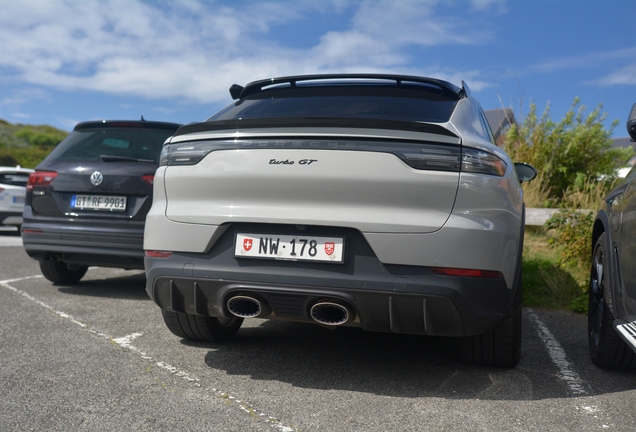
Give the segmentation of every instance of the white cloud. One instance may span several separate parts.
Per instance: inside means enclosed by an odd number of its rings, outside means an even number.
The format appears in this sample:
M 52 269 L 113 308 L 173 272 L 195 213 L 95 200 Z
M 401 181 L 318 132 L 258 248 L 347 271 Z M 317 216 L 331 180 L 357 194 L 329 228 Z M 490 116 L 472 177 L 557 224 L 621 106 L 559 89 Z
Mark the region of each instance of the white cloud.
M 408 72 L 425 75 L 427 71 L 414 67 L 415 60 L 408 49 L 414 46 L 424 50 L 428 46 L 478 43 L 488 38 L 487 34 L 471 31 L 467 24 L 436 16 L 436 0 L 411 1 L 313 2 L 253 2 L 239 3 L 183 1 L 172 3 L 113 0 L 107 1 L 80 1 L 0 0 L 0 77 L 41 86 L 69 90 L 88 90 L 150 98 L 176 98 L 198 103 L 208 103 L 228 100 L 228 86 L 270 76 L 326 72 Z M 303 21 L 310 14 L 351 14 L 350 27 L 342 29 L 327 29 L 314 41 L 309 41 L 310 49 L 293 48 L 283 40 L 276 40 L 275 29 Z M 428 71 L 457 83 L 475 78 L 470 86 L 475 90 L 487 87 L 488 83 L 477 80 L 478 71 L 448 71 L 435 67 Z M 485 6 L 489 1 L 475 0 L 474 4 Z
M 22 89 L 14 92 L 10 95 L 4 95 L 0 100 L 0 107 L 4 106 L 13 108 L 21 105 L 26 102 L 35 100 L 44 101 L 50 101 L 50 95 L 45 90 L 32 88 L 30 89 Z
M 17 113 L 11 113 L 11 117 L 18 119 L 22 119 L 27 120 L 25 119 L 30 119 L 31 117 L 29 114 L 16 112 Z
M 484 39 L 482 35 L 467 32 L 457 16 L 453 16 L 452 19 L 442 17 L 435 13 L 436 0 L 410 1 L 400 1 L 382 0 L 375 2 L 363 2 L 354 17 L 353 22 L 355 29 L 365 34 L 374 36 L 376 39 L 400 46 L 407 44 L 426 46 L 460 44 L 473 44 L 478 39 Z
M 607 68 L 610 63 L 623 63 L 627 61 L 631 62 L 636 56 L 636 47 L 634 48 L 627 48 L 603 51 L 595 51 L 582 55 L 558 58 L 535 65 L 530 68 L 534 71 L 549 73 L 567 69 L 585 69 L 596 68 L 600 66 Z
M 553 60 L 532 66 L 527 70 L 543 73 L 554 73 L 563 70 L 568 69 L 591 70 L 602 69 L 605 75 L 600 78 L 587 81 L 585 84 L 590 85 L 610 86 L 615 85 L 636 85 L 636 65 L 633 61 L 636 56 L 636 47 L 632 48 L 626 48 L 604 51 L 597 51 L 578 56 L 566 57 Z M 613 72 L 607 73 L 608 70 L 613 70 Z
M 602 85 L 636 85 L 636 63 L 632 63 L 600 79 L 598 83 Z
M 503 13 L 507 12 L 506 4 L 507 0 L 471 0 L 471 5 L 472 9 L 480 11 L 485 10 L 492 8 L 496 9 L 499 13 Z

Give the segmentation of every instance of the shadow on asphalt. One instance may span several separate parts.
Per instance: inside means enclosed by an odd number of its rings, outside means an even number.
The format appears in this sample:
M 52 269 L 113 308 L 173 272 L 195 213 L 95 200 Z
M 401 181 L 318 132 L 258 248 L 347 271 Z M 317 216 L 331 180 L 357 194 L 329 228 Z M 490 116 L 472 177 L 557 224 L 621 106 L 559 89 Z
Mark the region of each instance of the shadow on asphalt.
M 459 360 L 458 339 L 368 332 L 354 328 L 326 329 L 315 325 L 276 321 L 264 321 L 260 326 L 243 328 L 231 342 L 212 344 L 198 344 L 183 340 L 184 344 L 215 349 L 207 352 L 205 362 L 211 368 L 224 371 L 229 374 L 248 376 L 255 380 L 279 381 L 298 387 L 327 390 L 331 389 L 370 393 L 386 396 L 405 397 L 437 397 L 449 399 L 520 400 L 535 400 L 573 397 L 565 381 L 560 378 L 558 369 L 545 353 L 545 347 L 538 345 L 534 325 L 525 317 L 521 359 L 520 365 L 512 369 L 463 365 Z M 608 381 L 608 387 L 596 386 L 594 391 L 590 385 L 588 395 L 605 393 L 631 390 L 636 387 L 636 374 L 583 368 L 582 378 L 586 381 L 586 374 L 593 374 L 594 380 Z M 589 363 L 588 358 L 581 358 L 582 362 Z
M 458 339 L 368 332 L 354 328 L 340 328 L 332 330 L 309 324 L 266 321 L 261 326 L 242 329 L 231 343 L 213 345 L 217 349 L 207 353 L 205 360 L 209 367 L 225 371 L 229 374 L 248 375 L 257 380 L 269 380 L 286 382 L 294 386 L 326 390 L 333 389 L 401 397 L 414 397 L 475 398 L 496 399 L 497 395 L 492 392 L 493 375 L 504 374 L 509 376 L 517 373 L 506 369 L 482 367 L 468 367 L 459 362 L 457 347 Z M 509 395 L 501 395 L 501 399 L 511 399 Z
M 110 298 L 136 300 L 150 300 L 145 290 L 145 283 L 146 281 L 144 273 L 135 273 L 134 275 L 97 279 L 87 279 L 71 285 L 54 285 L 60 293 L 73 295 Z

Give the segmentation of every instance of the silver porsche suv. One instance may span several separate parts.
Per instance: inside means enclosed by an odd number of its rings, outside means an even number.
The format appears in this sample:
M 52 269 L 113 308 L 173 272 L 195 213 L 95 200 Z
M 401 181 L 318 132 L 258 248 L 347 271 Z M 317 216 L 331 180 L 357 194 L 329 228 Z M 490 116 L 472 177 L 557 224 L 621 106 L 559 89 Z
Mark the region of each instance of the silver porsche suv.
M 516 164 L 496 145 L 482 110 L 464 82 L 461 88 L 445 81 L 413 76 L 349 74 L 283 77 L 232 86 L 229 91 L 235 102 L 204 122 L 183 126 L 164 144 L 155 180 L 153 203 L 146 220 L 144 242 L 148 294 L 161 309 L 168 328 L 179 337 L 202 341 L 222 341 L 236 334 L 244 319 L 255 317 L 317 323 L 324 326 L 351 326 L 370 331 L 461 337 L 461 357 L 466 363 L 514 367 L 519 362 L 521 338 L 521 259 L 524 225 L 524 204 L 520 182 L 530 180 L 537 172 L 528 165 Z

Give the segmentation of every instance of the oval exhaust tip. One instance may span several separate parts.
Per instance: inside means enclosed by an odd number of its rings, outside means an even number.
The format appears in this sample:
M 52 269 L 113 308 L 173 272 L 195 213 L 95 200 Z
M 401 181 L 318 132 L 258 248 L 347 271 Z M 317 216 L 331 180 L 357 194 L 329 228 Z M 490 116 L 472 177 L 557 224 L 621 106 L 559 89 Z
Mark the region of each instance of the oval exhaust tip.
M 250 318 L 259 316 L 263 310 L 260 301 L 252 297 L 244 296 L 236 296 L 228 299 L 227 305 L 229 312 L 238 317 L 245 318 Z
M 349 319 L 350 313 L 347 307 L 336 303 L 326 302 L 318 302 L 311 308 L 310 313 L 313 320 L 323 325 L 336 326 L 346 323 Z

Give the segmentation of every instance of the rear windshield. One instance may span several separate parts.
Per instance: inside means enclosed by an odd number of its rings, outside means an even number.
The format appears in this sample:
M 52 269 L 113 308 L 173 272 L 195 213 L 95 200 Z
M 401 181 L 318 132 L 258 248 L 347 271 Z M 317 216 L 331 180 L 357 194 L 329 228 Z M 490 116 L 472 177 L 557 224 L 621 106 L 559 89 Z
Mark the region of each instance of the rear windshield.
M 30 175 L 30 172 L 18 172 L 10 173 L 4 172 L 6 173 L 0 173 L 0 184 L 16 186 L 21 186 L 25 187 L 27 183 L 28 179 Z
M 175 130 L 120 127 L 108 127 L 104 128 L 86 129 L 75 130 L 64 139 L 47 157 L 44 161 L 98 161 L 103 156 L 112 156 L 154 161 L 158 164 L 161 148 L 165 140 L 174 134 Z
M 419 86 L 329 86 L 331 87 L 281 88 L 265 90 L 238 101 L 211 117 L 207 121 L 246 119 L 250 118 L 334 118 L 382 119 L 415 122 L 445 122 L 449 120 L 458 99 L 447 94 Z

